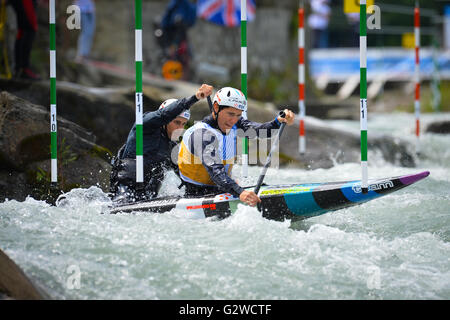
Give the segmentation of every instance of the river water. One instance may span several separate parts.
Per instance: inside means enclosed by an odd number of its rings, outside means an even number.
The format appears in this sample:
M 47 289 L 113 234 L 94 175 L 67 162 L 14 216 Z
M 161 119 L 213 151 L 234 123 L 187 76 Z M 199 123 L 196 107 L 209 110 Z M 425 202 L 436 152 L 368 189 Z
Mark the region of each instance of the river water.
M 295 223 L 265 220 L 256 209 L 243 206 L 230 218 L 220 221 L 186 219 L 181 212 L 173 211 L 167 214 L 103 214 L 109 203 L 107 196 L 97 187 L 72 190 L 56 207 L 30 198 L 23 202 L 11 200 L 0 203 L 0 246 L 26 273 L 55 299 L 450 299 L 450 139 L 448 135 L 423 134 L 421 141 L 423 157 L 417 160 L 417 168 L 402 168 L 385 162 L 369 150 L 369 178 L 382 178 L 430 170 L 430 176 L 414 185 L 357 207 L 337 211 Z M 361 172 L 359 163 L 349 163 L 318 170 L 281 169 L 267 177 L 267 184 L 337 181 L 360 179 Z M 414 117 L 408 114 L 380 115 L 369 116 L 369 132 L 387 133 L 414 143 Z M 344 121 L 329 121 L 330 125 L 357 131 L 360 122 Z M 422 116 L 423 124 L 450 117 L 446 114 Z M 175 192 L 176 178 L 169 175 L 164 193 Z M 253 167 L 249 169 L 255 181 L 260 169 Z

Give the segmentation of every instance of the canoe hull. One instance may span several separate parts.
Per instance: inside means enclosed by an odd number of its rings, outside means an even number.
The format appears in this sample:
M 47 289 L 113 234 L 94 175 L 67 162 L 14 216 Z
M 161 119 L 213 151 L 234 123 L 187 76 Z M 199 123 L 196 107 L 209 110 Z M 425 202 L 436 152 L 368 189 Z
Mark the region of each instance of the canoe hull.
M 263 217 L 274 220 L 280 220 L 291 219 L 298 220 L 320 215 L 332 211 L 361 204 L 399 190 L 425 178 L 429 175 L 428 170 L 417 174 L 374 180 L 369 181 L 369 192 L 365 194 L 361 192 L 361 181 L 352 181 L 287 185 L 277 186 L 263 186 L 259 193 L 262 202 L 258 206 L 258 210 L 262 212 Z M 242 204 L 239 199 L 229 194 L 220 194 L 196 198 L 163 198 L 150 201 L 119 206 L 112 209 L 111 213 L 140 211 L 161 213 L 176 209 L 184 211 L 189 218 L 207 218 L 212 217 L 225 218 L 236 211 L 238 204 Z

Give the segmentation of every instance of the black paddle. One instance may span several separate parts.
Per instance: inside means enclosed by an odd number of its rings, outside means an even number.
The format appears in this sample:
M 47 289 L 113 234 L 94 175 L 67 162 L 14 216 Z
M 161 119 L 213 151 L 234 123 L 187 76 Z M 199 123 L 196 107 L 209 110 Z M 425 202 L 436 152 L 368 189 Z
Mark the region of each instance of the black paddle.
M 209 105 L 209 108 L 212 113 L 213 110 L 213 106 L 210 96 L 207 96 L 207 100 Z
M 256 193 L 257 195 L 262 184 L 268 168 L 271 162 L 272 153 L 274 152 L 277 147 L 281 136 L 286 124 L 287 123 L 283 122 L 280 127 L 278 134 L 275 141 L 273 142 L 272 147 L 265 164 L 260 175 L 256 186 L 254 190 L 255 195 Z M 279 115 L 284 118 L 286 116 L 285 115 L 284 111 L 280 111 Z

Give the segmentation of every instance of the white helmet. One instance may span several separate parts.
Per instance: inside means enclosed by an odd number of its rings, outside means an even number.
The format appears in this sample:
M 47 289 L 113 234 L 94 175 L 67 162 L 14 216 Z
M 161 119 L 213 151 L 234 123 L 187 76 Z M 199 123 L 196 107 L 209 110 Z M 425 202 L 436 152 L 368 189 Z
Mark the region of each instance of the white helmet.
M 161 109 L 179 100 L 177 99 L 167 99 L 160 105 L 159 109 Z M 190 112 L 189 110 L 185 110 L 178 116 L 184 118 L 188 120 L 190 119 Z
M 224 87 L 217 92 L 214 98 L 213 103 L 217 102 L 219 106 L 223 106 L 232 107 L 245 112 L 247 111 L 247 100 L 244 94 L 240 90 L 230 87 Z

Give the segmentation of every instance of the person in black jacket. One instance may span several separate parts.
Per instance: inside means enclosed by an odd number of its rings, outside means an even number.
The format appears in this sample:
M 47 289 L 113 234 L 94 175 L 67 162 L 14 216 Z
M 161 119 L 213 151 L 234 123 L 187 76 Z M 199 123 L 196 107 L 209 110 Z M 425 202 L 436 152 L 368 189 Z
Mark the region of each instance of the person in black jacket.
M 113 201 L 122 202 L 129 202 L 139 200 L 145 200 L 155 198 L 158 194 L 165 173 L 168 169 L 172 169 L 178 172 L 177 164 L 171 160 L 172 149 L 176 146 L 176 142 L 181 135 L 183 129 L 190 117 L 189 108 L 199 100 L 211 95 L 213 87 L 205 84 L 203 84 L 197 91 L 195 95 L 178 100 L 172 99 L 167 100 L 162 103 L 158 110 L 151 112 L 146 112 L 143 116 L 143 146 L 144 168 L 144 190 L 137 190 L 136 185 L 136 125 L 134 124 L 130 131 L 126 143 L 119 150 L 117 155 L 112 162 L 112 169 L 110 183 L 110 192 L 112 193 Z
M 17 19 L 17 24 L 18 28 L 14 51 L 15 51 L 15 77 L 31 80 L 40 80 L 40 76 L 33 72 L 30 67 L 30 57 L 34 40 L 38 29 L 38 22 L 36 10 L 37 6 L 37 0 L 12 0 L 10 3 L 16 13 Z

